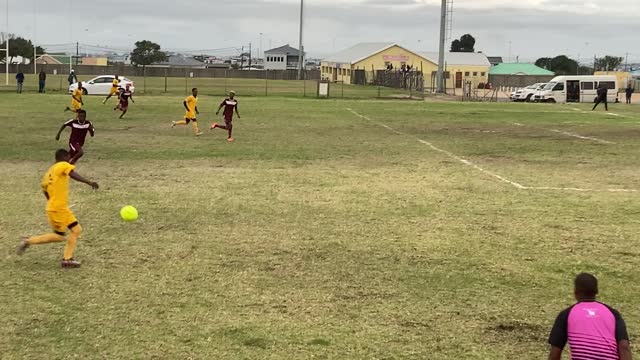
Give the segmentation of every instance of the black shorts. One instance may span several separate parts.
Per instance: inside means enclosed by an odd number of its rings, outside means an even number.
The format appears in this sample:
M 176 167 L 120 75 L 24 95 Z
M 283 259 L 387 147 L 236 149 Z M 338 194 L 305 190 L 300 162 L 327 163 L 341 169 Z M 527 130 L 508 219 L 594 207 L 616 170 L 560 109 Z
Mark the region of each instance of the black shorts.
M 71 157 L 75 156 L 78 152 L 82 150 L 83 144 L 77 143 L 71 143 L 70 141 L 69 146 L 69 153 L 71 156 Z
M 197 122 L 197 119 L 195 118 L 186 118 L 185 116 L 185 120 L 188 125 L 191 121 L 196 122 Z

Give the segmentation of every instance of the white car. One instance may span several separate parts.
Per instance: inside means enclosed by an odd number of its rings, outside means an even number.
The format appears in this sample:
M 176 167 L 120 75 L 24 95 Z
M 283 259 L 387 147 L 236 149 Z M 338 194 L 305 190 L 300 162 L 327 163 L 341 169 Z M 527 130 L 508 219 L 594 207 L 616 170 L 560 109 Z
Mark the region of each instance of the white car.
M 83 85 L 85 95 L 109 95 L 112 85 L 112 83 L 115 77 L 114 75 L 102 75 L 88 81 L 81 81 Z M 127 84 L 130 84 L 130 91 L 135 93 L 135 88 L 133 82 L 125 77 L 119 76 L 120 83 L 119 84 L 119 88 L 125 88 Z M 69 93 L 73 93 L 78 87 L 78 83 L 75 83 L 69 86 Z
M 533 100 L 535 96 L 538 91 L 543 89 L 546 83 L 537 83 L 518 90 L 512 93 L 510 97 L 512 101 L 528 102 Z

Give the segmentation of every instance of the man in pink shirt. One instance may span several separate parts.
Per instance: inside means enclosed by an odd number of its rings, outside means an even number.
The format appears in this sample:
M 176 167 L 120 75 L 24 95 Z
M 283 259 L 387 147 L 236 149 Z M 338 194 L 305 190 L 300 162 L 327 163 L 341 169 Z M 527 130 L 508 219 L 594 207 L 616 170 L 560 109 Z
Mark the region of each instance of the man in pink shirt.
M 572 360 L 632 360 L 626 325 L 619 312 L 605 304 L 595 301 L 598 293 L 598 286 L 597 279 L 591 274 L 583 273 L 576 276 L 574 293 L 577 303 L 559 314 L 552 329 L 549 341 L 551 348 L 549 360 L 560 360 L 565 346 L 568 341 Z

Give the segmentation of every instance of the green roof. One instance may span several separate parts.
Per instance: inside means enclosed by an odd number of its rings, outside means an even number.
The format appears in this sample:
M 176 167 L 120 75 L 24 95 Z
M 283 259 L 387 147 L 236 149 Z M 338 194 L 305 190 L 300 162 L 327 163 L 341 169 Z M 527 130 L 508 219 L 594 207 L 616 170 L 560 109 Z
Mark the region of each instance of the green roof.
M 548 76 L 553 76 L 556 74 L 554 72 L 544 69 L 533 64 L 519 63 L 502 63 L 490 68 L 489 71 L 489 75 L 525 75 Z
M 69 56 L 67 55 L 50 55 L 49 53 L 50 56 L 58 61 L 63 64 L 70 64 L 71 60 Z

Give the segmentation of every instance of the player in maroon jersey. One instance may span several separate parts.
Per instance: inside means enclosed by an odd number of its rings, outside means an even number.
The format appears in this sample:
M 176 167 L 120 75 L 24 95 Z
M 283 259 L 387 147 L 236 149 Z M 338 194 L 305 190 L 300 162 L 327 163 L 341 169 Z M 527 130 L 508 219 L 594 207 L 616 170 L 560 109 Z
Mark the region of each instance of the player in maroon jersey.
M 125 89 L 121 91 L 120 92 L 118 98 L 119 96 L 119 103 L 114 109 L 114 111 L 117 110 L 123 111 L 119 118 L 122 119 L 127 112 L 129 104 L 130 99 L 132 103 L 136 103 L 133 99 L 133 94 L 130 90 L 130 84 L 127 84 Z
M 62 132 L 66 127 L 71 127 L 71 132 L 69 142 L 69 152 L 71 156 L 69 163 L 74 165 L 84 154 L 83 147 L 87 133 L 90 133 L 91 137 L 94 137 L 95 130 L 91 122 L 86 120 L 86 110 L 79 110 L 77 114 L 77 119 L 71 119 L 64 123 L 59 130 L 56 136 L 56 140 L 59 140 Z
M 219 115 L 220 110 L 224 107 L 224 111 L 223 112 L 225 125 L 220 125 L 217 123 L 213 123 L 210 129 L 220 128 L 228 131 L 228 137 L 227 141 L 231 142 L 234 141 L 232 134 L 232 125 L 234 110 L 239 120 L 240 117 L 238 110 L 238 102 L 235 98 L 235 92 L 230 90 L 229 97 L 224 100 L 220 105 L 215 115 Z

